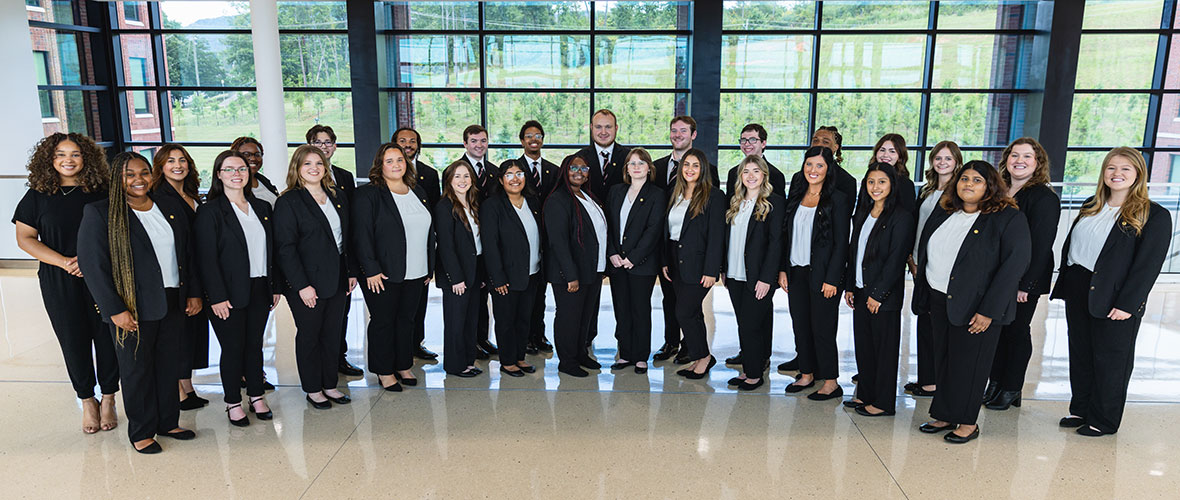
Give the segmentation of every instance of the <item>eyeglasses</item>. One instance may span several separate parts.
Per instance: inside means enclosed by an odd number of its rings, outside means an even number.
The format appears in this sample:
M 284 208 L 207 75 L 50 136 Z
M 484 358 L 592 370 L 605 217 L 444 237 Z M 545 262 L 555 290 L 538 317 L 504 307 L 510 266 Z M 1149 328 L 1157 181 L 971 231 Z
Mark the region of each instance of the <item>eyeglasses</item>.
M 755 137 L 750 137 L 748 138 L 740 138 L 738 142 L 740 145 L 755 144 L 759 142 L 763 142 L 759 138 Z
M 526 139 L 533 139 L 540 140 L 544 138 L 544 134 L 539 133 L 537 134 L 525 134 L 524 137 Z
M 238 173 L 249 173 L 249 167 L 242 166 L 244 167 L 231 168 L 229 167 L 222 167 L 220 170 L 221 173 L 231 174 Z
M 516 171 L 516 172 L 507 173 L 503 174 L 505 178 L 510 178 L 523 179 L 526 175 L 524 172 L 520 171 Z
M 244 156 L 249 157 L 262 158 L 264 153 L 260 152 L 250 152 L 240 151 L 238 152 Z
M 335 144 L 335 142 L 333 141 L 313 141 L 311 144 L 318 147 L 331 146 Z
M 627 163 L 627 166 L 630 167 L 646 166 L 649 165 L 645 162 L 641 160 L 635 160 Z
M 588 166 L 584 165 L 582 166 L 570 166 L 569 169 L 572 172 L 578 172 L 587 173 L 591 170 Z

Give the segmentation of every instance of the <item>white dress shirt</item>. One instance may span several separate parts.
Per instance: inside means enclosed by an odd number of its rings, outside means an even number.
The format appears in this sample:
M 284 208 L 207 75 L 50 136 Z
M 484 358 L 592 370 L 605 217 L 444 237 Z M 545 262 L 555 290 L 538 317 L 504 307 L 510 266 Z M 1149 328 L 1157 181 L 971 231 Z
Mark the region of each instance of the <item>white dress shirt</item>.
M 231 208 L 237 218 L 246 239 L 249 263 L 250 278 L 267 277 L 267 271 L 266 237 L 265 229 L 252 206 L 247 202 L 247 211 L 244 213 L 231 202 Z
M 792 220 L 792 235 L 790 257 L 790 265 L 795 266 L 811 266 L 811 256 L 812 236 L 816 207 L 807 207 L 800 204 Z
M 933 232 L 926 247 L 927 251 L 926 279 L 931 288 L 941 293 L 947 293 L 951 274 L 960 249 L 968 233 L 980 215 L 980 211 L 969 214 L 961 210 L 951 215 L 946 221 Z
M 1102 249 L 1111 232 L 1114 228 L 1119 216 L 1120 208 L 1106 205 L 1097 214 L 1081 218 L 1074 227 L 1070 243 L 1070 249 L 1068 255 L 1068 265 L 1080 265 L 1088 270 L 1093 271 Z
M 178 261 L 173 230 L 158 205 L 153 204 L 152 208 L 147 211 L 132 210 L 149 236 L 161 273 L 164 288 L 179 288 L 180 279 Z
M 745 260 L 745 248 L 750 218 L 757 203 L 753 200 L 742 200 L 738 211 L 729 227 L 727 278 L 737 281 L 747 281 L 747 272 Z

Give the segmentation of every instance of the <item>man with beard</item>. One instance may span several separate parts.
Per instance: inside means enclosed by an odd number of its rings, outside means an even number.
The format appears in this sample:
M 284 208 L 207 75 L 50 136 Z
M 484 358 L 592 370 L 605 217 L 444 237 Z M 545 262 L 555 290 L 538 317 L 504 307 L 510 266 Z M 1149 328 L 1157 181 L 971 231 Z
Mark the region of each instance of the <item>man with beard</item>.
M 600 205 L 605 204 L 609 187 L 622 182 L 623 174 L 623 165 L 630 150 L 616 142 L 618 128 L 617 117 L 611 110 L 603 108 L 597 111 L 591 117 L 590 129 L 592 144 L 579 150 L 576 154 L 583 159 L 590 168 L 589 190 Z

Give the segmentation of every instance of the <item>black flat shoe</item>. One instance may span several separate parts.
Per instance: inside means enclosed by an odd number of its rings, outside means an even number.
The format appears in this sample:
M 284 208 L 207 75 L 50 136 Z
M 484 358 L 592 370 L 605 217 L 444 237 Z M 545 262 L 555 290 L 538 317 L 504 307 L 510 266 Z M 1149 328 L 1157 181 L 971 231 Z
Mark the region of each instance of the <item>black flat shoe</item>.
M 742 363 L 740 351 L 738 354 L 731 357 L 725 359 L 725 365 L 737 365 Z
M 381 386 L 385 391 L 394 392 L 403 392 L 403 388 L 400 382 L 396 382 L 389 386 Z M 309 400 L 310 402 L 310 397 Z
M 490 354 L 481 347 L 477 346 L 476 349 L 476 359 L 482 360 L 486 360 L 490 359 Z
M 438 354 L 431 351 L 421 344 L 419 344 L 414 350 L 413 357 L 426 360 L 434 360 L 438 358 Z
M 305 397 L 307 402 L 311 404 L 313 408 L 321 410 L 328 409 L 332 408 L 332 403 L 328 400 L 321 402 L 315 402 L 309 395 Z M 386 390 L 390 390 L 387 387 Z
M 191 395 L 193 393 L 189 393 L 187 397 L 179 402 L 179 410 L 186 411 L 198 409 L 204 407 L 208 403 L 203 403 L 196 400 L 199 399 Z
M 182 429 L 184 430 L 165 433 L 157 434 L 160 436 L 168 437 L 174 439 L 185 441 L 195 439 L 196 435 L 194 431 L 186 429 Z
M 1011 406 L 1020 407 L 1022 398 L 1021 391 L 1004 391 L 1002 390 L 985 405 L 985 408 L 992 410 L 1002 411 L 1006 410 Z
M 873 417 L 894 416 L 896 411 L 883 411 L 880 413 L 872 413 L 866 410 L 865 405 L 855 407 L 855 411 L 857 414 L 869 417 Z
M 1000 391 L 998 384 L 994 381 L 989 381 L 989 382 L 983 394 L 981 404 L 986 405 L 996 397 Z
M 254 407 L 254 403 L 263 399 L 261 397 L 257 398 L 250 398 L 250 412 L 255 414 L 259 420 L 273 420 L 273 411 L 269 410 L 262 412 L 257 412 Z
M 653 356 L 653 360 L 658 361 L 662 361 L 670 359 L 676 355 L 679 351 L 679 346 L 665 344 L 656 351 Z
M 601 369 L 601 364 L 591 358 L 587 357 L 579 360 L 579 365 L 584 368 L 594 370 Z
M 264 391 L 273 391 L 275 390 L 275 386 L 269 382 L 264 380 L 262 386 Z
M 530 343 L 525 346 L 525 351 L 527 355 L 535 355 L 539 354 L 540 350 L 535 344 Z
M 519 370 L 527 374 L 531 374 L 536 372 L 536 367 L 531 365 L 525 366 L 516 365 Z
M 477 376 L 480 374 L 474 369 L 468 369 L 461 372 L 453 374 L 454 375 L 463 378 L 472 378 Z
M 583 378 L 589 376 L 589 373 L 583 369 L 579 366 L 567 367 L 563 367 L 559 365 L 558 370 L 561 373 L 575 377 Z
M 934 425 L 930 422 L 922 423 L 918 428 L 920 432 L 931 434 L 941 432 L 955 427 L 954 424 L 949 424 L 942 426 L 938 426 Z
M 1085 419 L 1081 417 L 1071 416 L 1060 418 L 1059 423 L 1059 427 L 1068 428 L 1076 428 L 1085 425 Z
M 817 401 L 825 401 L 833 399 L 842 397 L 844 394 L 842 388 L 838 386 L 833 392 L 827 394 L 823 394 L 817 391 L 810 394 L 806 397 L 810 400 Z
M 1112 432 L 1103 431 L 1087 425 L 1076 428 L 1076 433 L 1083 436 L 1092 437 L 1098 437 L 1113 434 Z
M 624 362 L 619 362 L 613 363 L 610 367 L 611 370 L 620 370 L 635 365 L 635 363 L 630 361 Z
M 727 385 L 732 386 L 736 386 L 742 383 L 745 379 L 744 379 L 740 377 L 733 377 L 727 381 Z
M 710 355 L 710 360 L 708 363 L 705 371 L 701 373 L 698 373 L 690 369 L 686 369 L 681 371 L 688 371 L 682 376 L 691 380 L 698 380 L 706 378 L 709 375 L 710 369 L 716 365 L 716 358 L 711 356 Z
M 966 436 L 959 436 L 952 431 L 945 434 L 944 436 L 944 440 L 950 443 L 959 444 L 964 444 L 979 437 L 980 433 L 980 427 L 977 426 L 973 432 Z
M 935 391 L 928 391 L 920 387 L 917 387 L 910 391 L 913 396 L 918 397 L 932 397 L 935 395 Z
M 325 394 L 326 398 L 336 404 L 345 405 L 351 403 L 351 398 L 346 394 L 342 394 L 342 396 L 337 398 L 338 397 L 333 397 L 329 395 Z
M 226 411 L 228 417 L 231 424 L 237 427 L 245 427 L 250 424 L 249 420 L 247 416 L 243 416 L 241 419 L 235 420 L 231 417 L 229 417 L 229 412 L 232 408 L 237 407 L 241 407 L 240 403 L 236 404 L 227 406 Z
M 915 382 L 909 382 L 904 385 L 904 391 L 909 392 L 914 390 L 915 389 L 921 387 Z
M 813 379 L 812 381 L 806 384 L 802 385 L 798 385 L 793 383 L 786 386 L 785 392 L 788 394 L 793 394 L 801 392 L 806 389 L 813 387 L 815 383 Z
M 689 359 L 687 355 L 684 351 L 680 351 L 674 359 L 674 364 L 686 364 L 691 362 L 694 360 Z
M 866 403 L 852 400 L 847 400 L 842 403 L 844 407 L 856 409 L 857 408 L 863 407 Z
M 346 376 L 362 376 L 364 372 L 359 368 L 353 365 L 346 360 L 342 359 L 338 365 L 338 372 Z
M 502 366 L 500 368 L 500 372 L 504 373 L 512 377 L 524 377 L 525 373 L 521 370 L 517 370 L 513 371 L 508 370 Z
M 478 342 L 477 343 L 477 348 L 481 349 L 490 355 L 494 355 L 498 354 L 498 348 L 488 340 L 483 340 Z
M 744 379 L 741 383 L 737 384 L 737 388 L 742 391 L 752 391 L 757 389 L 762 386 L 767 378 L 763 377 L 759 378 L 757 382 L 751 383 Z
M 136 449 L 133 443 L 132 445 L 133 449 L 137 452 L 143 454 L 157 454 L 164 451 L 158 442 L 154 442 L 149 445 L 141 449 Z
M 854 374 L 851 379 L 853 383 L 858 383 L 859 381 L 859 374 Z
M 635 366 L 633 371 L 637 374 L 646 374 L 649 368 L 645 367 Z
M 540 351 L 543 351 L 549 353 L 553 352 L 554 347 L 546 338 L 542 337 L 540 341 L 536 345 Z
M 798 371 L 799 369 L 798 358 L 796 357 L 777 366 L 777 370 L 783 372 Z

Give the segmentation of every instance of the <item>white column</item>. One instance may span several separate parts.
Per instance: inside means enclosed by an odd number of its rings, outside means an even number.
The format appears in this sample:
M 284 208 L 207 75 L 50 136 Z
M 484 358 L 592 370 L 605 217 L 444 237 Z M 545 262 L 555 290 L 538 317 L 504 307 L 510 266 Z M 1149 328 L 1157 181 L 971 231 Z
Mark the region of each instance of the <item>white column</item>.
M 36 74 L 25 2 L 3 1 L 0 5 L 0 67 L 5 68 L 4 77 L 0 79 L 0 95 L 4 96 L 4 119 L 0 120 L 0 136 L 5 138 L 6 148 L 11 154 L 8 161 L 0 162 L 0 175 L 24 175 L 27 153 L 44 135 L 38 96 Z
M 258 118 L 260 126 L 260 139 L 265 150 L 264 174 L 273 181 L 280 190 L 284 188 L 288 161 L 280 51 L 276 0 L 250 0 L 250 7 L 258 105 Z

